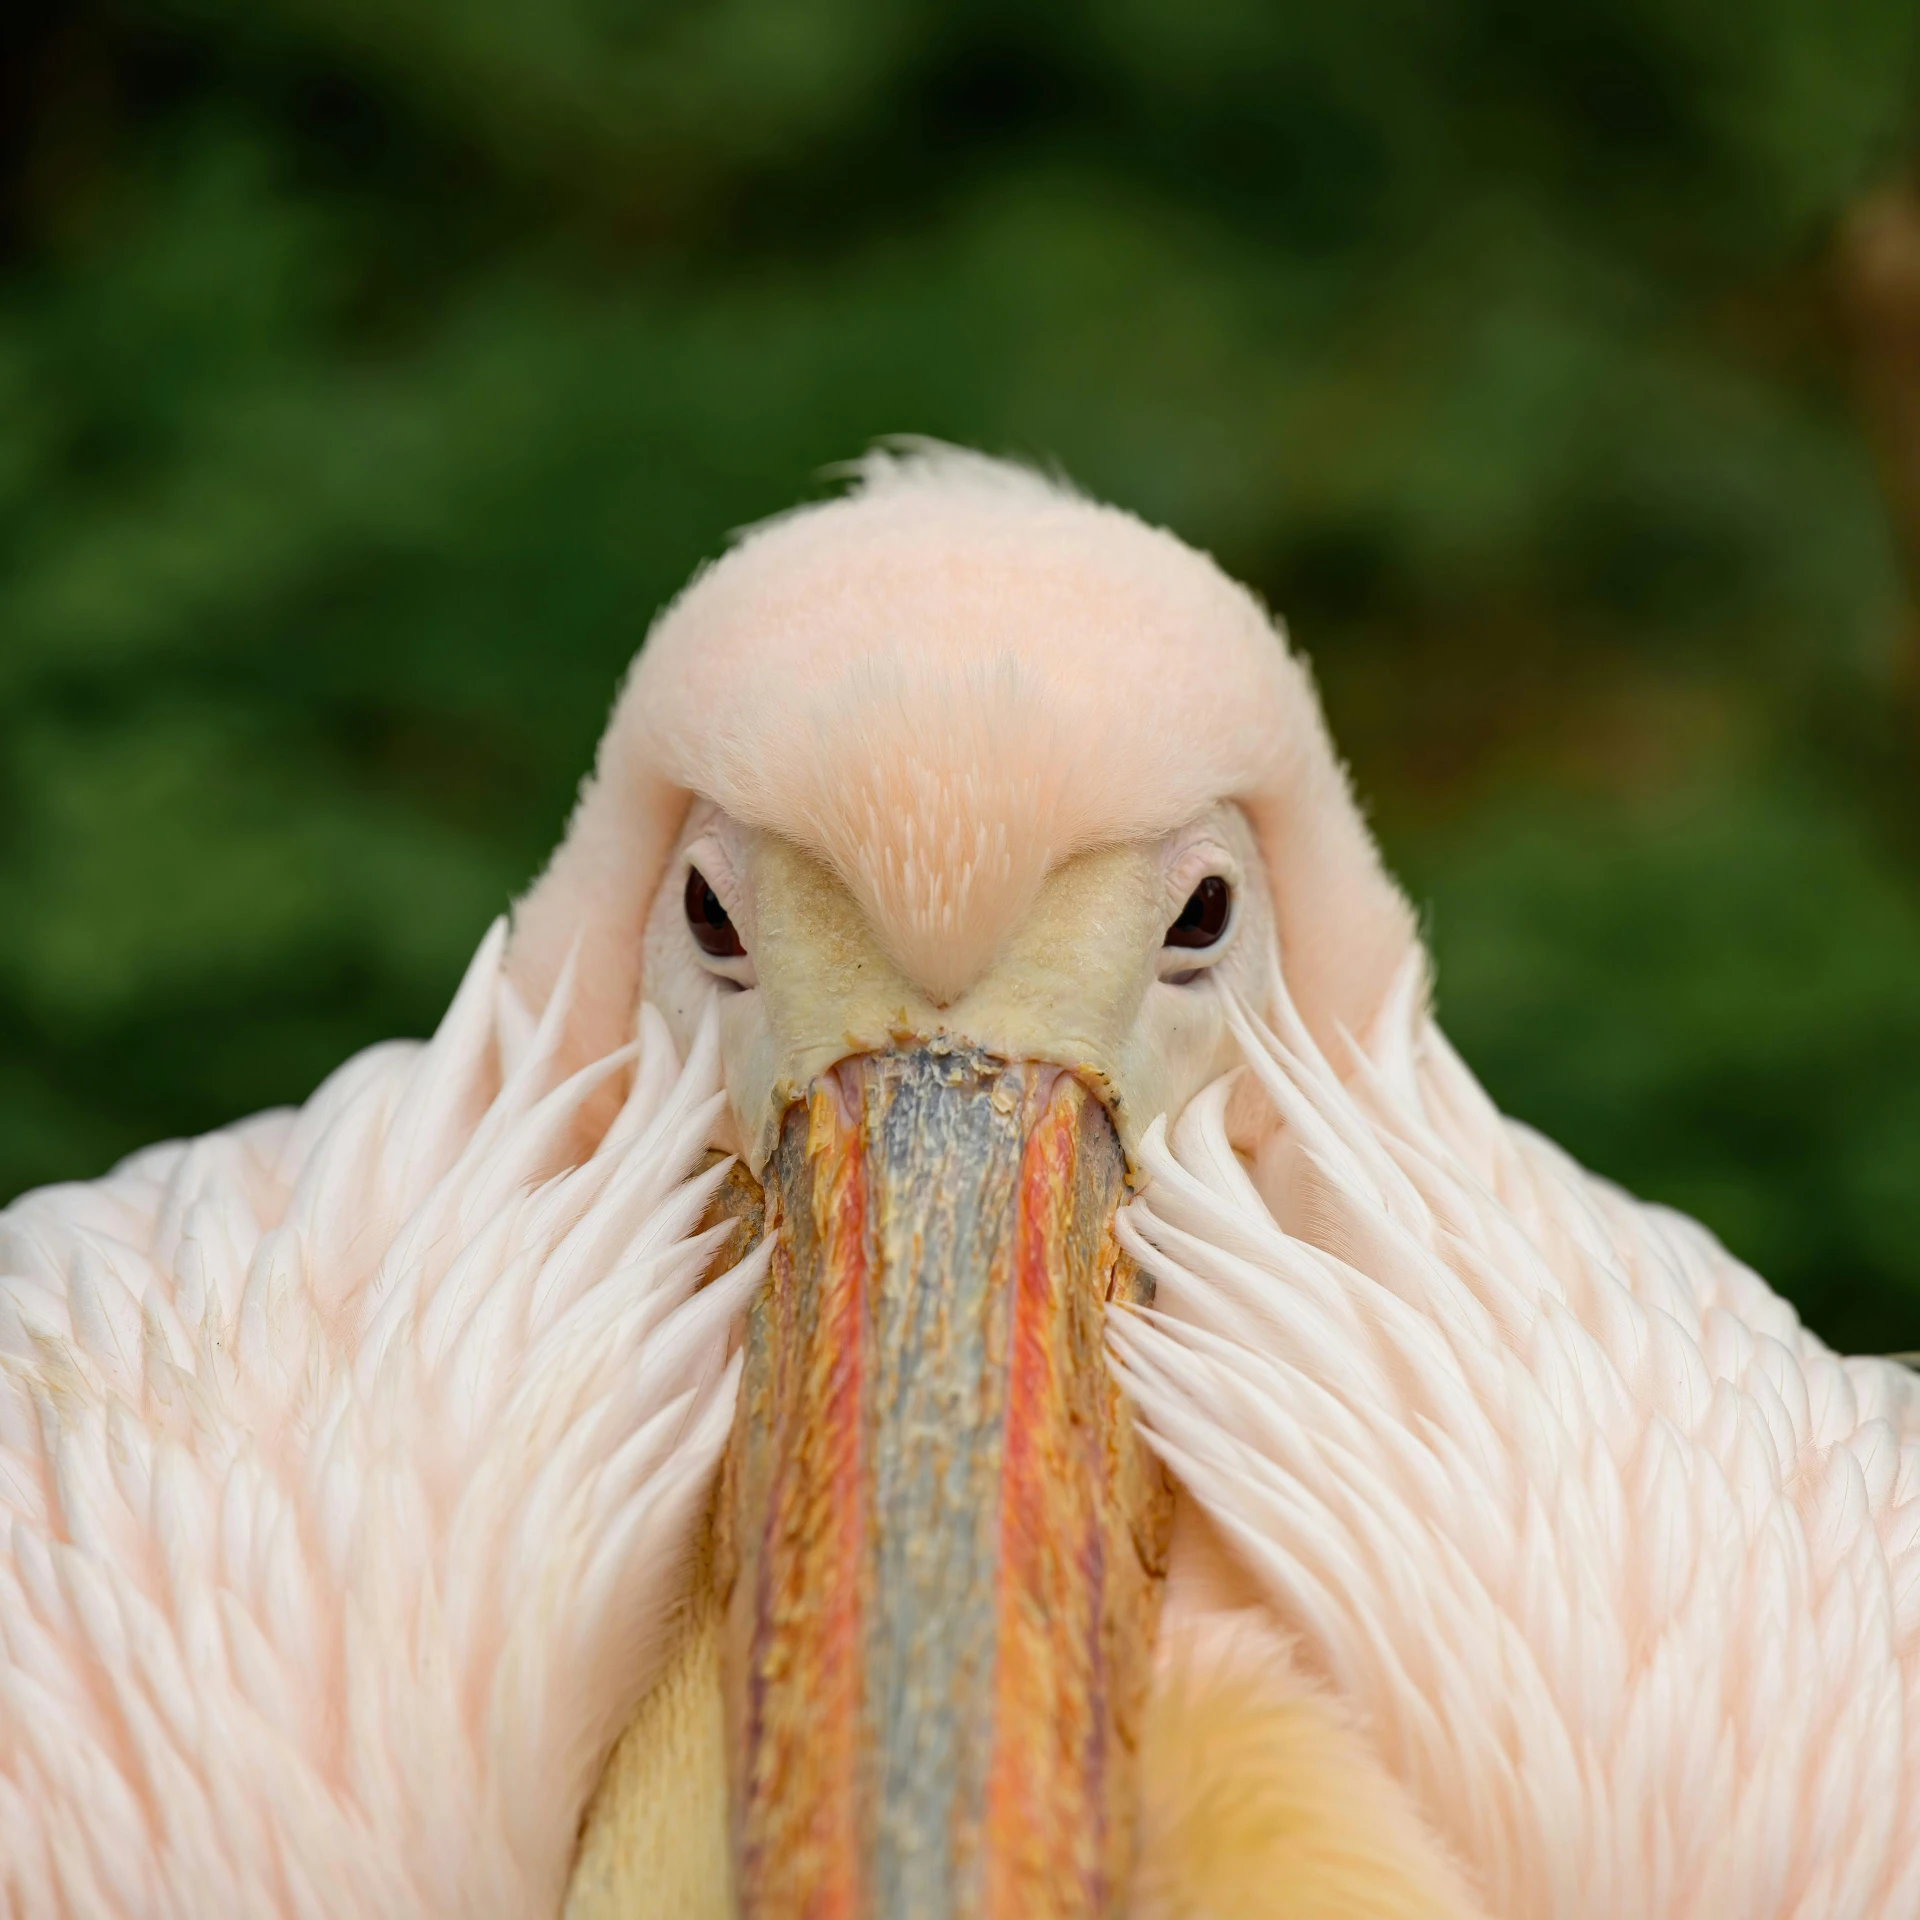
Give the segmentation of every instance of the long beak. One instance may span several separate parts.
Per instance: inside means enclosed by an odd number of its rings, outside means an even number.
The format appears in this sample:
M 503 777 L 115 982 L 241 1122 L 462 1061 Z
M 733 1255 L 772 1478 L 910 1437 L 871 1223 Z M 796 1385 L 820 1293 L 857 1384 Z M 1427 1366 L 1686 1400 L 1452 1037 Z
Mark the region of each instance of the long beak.
M 932 1046 L 843 1061 L 788 1115 L 767 1179 L 776 1250 L 767 1286 L 753 1309 L 721 1531 L 736 1863 L 745 1920 L 1089 1920 L 1119 1908 L 1132 1856 L 1136 1735 L 1144 1701 L 1171 1507 L 1165 1480 L 1137 1440 L 1105 1364 L 1102 1319 L 1107 1299 L 1142 1288 L 1110 1229 L 1124 1187 L 1124 1156 L 1103 1107 L 1067 1072 Z

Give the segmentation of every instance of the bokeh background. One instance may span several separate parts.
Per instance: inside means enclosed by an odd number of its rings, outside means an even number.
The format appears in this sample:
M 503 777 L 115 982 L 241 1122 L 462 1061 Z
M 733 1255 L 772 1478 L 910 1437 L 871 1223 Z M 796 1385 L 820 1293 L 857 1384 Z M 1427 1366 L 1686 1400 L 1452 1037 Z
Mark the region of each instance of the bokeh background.
M 136 1144 L 302 1096 L 354 1046 L 433 1025 L 472 946 L 556 838 L 618 677 L 660 601 L 734 528 L 822 486 L 821 468 L 903 429 L 1038 457 L 1210 548 L 1289 616 L 1387 847 L 1429 921 L 1448 1027 L 1502 1102 L 1629 1186 L 1699 1213 L 1844 1345 L 1920 1348 L 1920 667 L 1909 569 L 1920 534 L 1920 9 L 1910 0 L 1048 0 L 17 0 L 0 104 L 0 1191 L 98 1171 Z

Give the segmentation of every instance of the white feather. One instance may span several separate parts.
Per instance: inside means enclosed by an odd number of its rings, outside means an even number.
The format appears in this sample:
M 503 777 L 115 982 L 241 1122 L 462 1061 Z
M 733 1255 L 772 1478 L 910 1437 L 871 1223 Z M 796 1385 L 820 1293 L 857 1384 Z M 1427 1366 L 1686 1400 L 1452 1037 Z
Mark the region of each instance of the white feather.
M 1122 1217 L 1122 1237 L 1161 1283 L 1157 1309 L 1113 1318 L 1110 1341 L 1154 1444 L 1239 1553 L 1314 1673 L 1343 1698 L 1383 1760 L 1475 1877 L 1491 1913 L 1519 1920 L 1913 1920 L 1920 1902 L 1920 1389 L 1892 1363 L 1837 1358 L 1696 1224 L 1632 1201 L 1495 1111 L 1428 1019 L 1411 973 L 1343 1077 L 1315 1046 L 1275 978 L 1273 1026 L 1233 1009 L 1244 1054 L 1278 1121 L 1248 1172 L 1227 1142 L 1225 1085 L 1143 1143 L 1151 1184 Z
M 700 1291 L 716 1242 L 697 1227 L 719 1175 L 694 1172 L 719 1110 L 717 1048 L 709 1025 L 682 1068 L 659 1017 L 643 1011 L 637 1044 L 567 1075 L 569 978 L 534 1022 L 502 976 L 496 928 L 430 1044 L 377 1047 L 340 1069 L 303 1109 L 143 1153 L 100 1182 L 33 1193 L 0 1215 L 0 1912 L 18 1916 L 507 1916 L 557 1908 L 584 1803 L 606 1752 L 650 1678 L 654 1635 L 679 1600 L 687 1547 L 728 1428 L 738 1372 L 726 1363 L 729 1328 L 760 1261 Z M 631 1087 L 610 1128 L 594 1095 L 631 1066 Z

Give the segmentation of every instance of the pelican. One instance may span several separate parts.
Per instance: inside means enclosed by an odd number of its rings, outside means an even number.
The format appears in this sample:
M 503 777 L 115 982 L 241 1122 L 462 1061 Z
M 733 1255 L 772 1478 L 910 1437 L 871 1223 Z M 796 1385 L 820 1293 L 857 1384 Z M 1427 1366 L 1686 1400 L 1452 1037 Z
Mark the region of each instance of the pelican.
M 1700 1226 L 1619 1192 L 1495 1109 L 1433 1022 L 1418 928 L 1357 811 L 1302 664 L 1256 599 L 1172 535 L 1018 467 L 926 445 L 869 456 L 847 491 L 747 533 L 654 623 L 551 866 L 478 951 L 434 1038 L 362 1052 L 307 1101 L 19 1199 L 0 1218 L 0 1910 L 11 1916 L 1041 1920 L 1913 1920 L 1920 1912 L 1920 1394 L 1896 1364 L 1834 1355 Z

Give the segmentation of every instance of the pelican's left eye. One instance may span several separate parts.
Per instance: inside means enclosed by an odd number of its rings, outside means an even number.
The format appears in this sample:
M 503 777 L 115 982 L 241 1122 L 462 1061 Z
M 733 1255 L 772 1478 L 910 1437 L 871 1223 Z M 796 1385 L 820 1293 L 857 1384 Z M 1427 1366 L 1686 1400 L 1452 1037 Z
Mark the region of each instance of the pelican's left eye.
M 1166 931 L 1164 944 L 1170 948 L 1199 950 L 1215 946 L 1225 934 L 1231 918 L 1233 899 L 1232 888 L 1224 877 L 1212 873 L 1201 880 L 1186 901 L 1180 913 Z
M 716 959 L 744 957 L 745 949 L 729 914 L 712 886 L 698 868 L 689 866 L 684 897 L 685 917 L 696 942 L 704 954 Z

